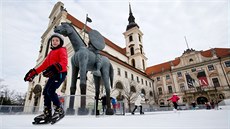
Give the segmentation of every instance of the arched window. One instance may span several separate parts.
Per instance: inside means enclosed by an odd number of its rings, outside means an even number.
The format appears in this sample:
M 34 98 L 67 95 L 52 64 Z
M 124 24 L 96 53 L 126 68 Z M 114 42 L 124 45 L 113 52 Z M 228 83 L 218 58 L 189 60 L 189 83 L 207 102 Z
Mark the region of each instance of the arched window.
M 133 58 L 131 61 L 133 67 L 135 67 L 135 60 Z
M 117 82 L 115 86 L 117 89 L 123 90 L 123 86 L 121 82 Z
M 153 92 L 151 91 L 150 90 L 149 94 L 152 98 L 153 95 Z
M 145 64 L 144 60 L 142 60 L 143 68 L 144 71 L 145 69 Z
M 130 89 L 131 92 L 136 93 L 136 88 L 133 86 L 131 86 Z
M 132 35 L 130 36 L 129 37 L 129 42 L 133 41 L 133 39 Z
M 146 94 L 146 93 L 144 89 L 141 89 L 141 94 L 142 92 L 145 96 Z
M 134 55 L 134 48 L 132 46 L 130 49 L 131 55 Z

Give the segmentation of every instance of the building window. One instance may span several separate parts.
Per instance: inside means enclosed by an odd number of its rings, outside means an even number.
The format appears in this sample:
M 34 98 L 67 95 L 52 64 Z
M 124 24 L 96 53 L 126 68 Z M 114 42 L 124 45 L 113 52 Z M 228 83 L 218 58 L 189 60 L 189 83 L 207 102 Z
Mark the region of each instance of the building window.
M 161 95 L 163 94 L 162 89 L 163 88 L 158 88 L 158 92 L 160 96 Z
M 141 79 L 141 84 L 143 84 L 143 79 Z
M 136 93 L 136 88 L 133 86 L 131 86 L 130 89 L 131 92 Z
M 191 71 L 194 72 L 196 71 L 196 68 L 192 68 Z
M 230 61 L 226 61 L 225 64 L 226 67 L 230 67 Z
M 125 78 L 128 78 L 128 75 L 126 70 L 125 73 Z
M 182 77 L 182 73 L 181 72 L 177 72 L 177 76 L 180 77 Z
M 41 79 L 41 74 L 39 74 L 39 79 L 38 83 L 40 83 Z
M 133 59 L 130 61 L 132 62 L 132 66 L 135 67 L 135 60 Z
M 134 80 L 134 77 L 132 73 L 131 75 L 131 79 Z
M 212 78 L 213 83 L 214 87 L 220 87 L 219 81 L 218 78 Z
M 214 70 L 214 66 L 212 65 L 208 65 L 208 70 L 210 71 Z
M 131 34 L 129 37 L 129 42 L 133 41 L 133 38 Z
M 191 58 L 190 57 L 189 62 L 193 62 L 193 59 Z
M 142 45 L 138 45 L 140 46 L 140 50 L 141 54 L 143 54 L 143 50 Z
M 168 86 L 168 89 L 169 93 L 173 93 L 172 86 Z
M 160 81 L 160 77 L 157 77 L 157 81 Z
M 182 93 L 183 92 L 185 91 L 185 87 L 183 83 L 179 84 L 180 85 L 180 89 Z
M 46 47 L 45 55 L 44 59 L 47 55 L 50 47 L 50 41 L 48 39 Z
M 146 80 L 145 83 L 146 81 L 146 86 L 148 86 L 148 84 Z
M 139 77 L 137 75 L 137 81 L 139 84 Z
M 151 82 L 149 82 L 149 86 L 151 87 Z
M 166 80 L 169 80 L 170 79 L 170 75 L 166 75 Z
M 143 66 L 143 70 L 145 70 L 145 64 L 144 60 L 142 60 Z
M 134 47 L 131 47 L 130 49 L 131 55 L 134 55 Z
M 150 90 L 149 94 L 152 98 L 153 96 L 153 92 L 151 91 Z
M 141 41 L 141 36 L 142 35 L 138 34 L 139 38 L 140 43 Z
M 121 73 L 120 68 L 117 68 L 117 74 L 120 75 L 121 75 Z

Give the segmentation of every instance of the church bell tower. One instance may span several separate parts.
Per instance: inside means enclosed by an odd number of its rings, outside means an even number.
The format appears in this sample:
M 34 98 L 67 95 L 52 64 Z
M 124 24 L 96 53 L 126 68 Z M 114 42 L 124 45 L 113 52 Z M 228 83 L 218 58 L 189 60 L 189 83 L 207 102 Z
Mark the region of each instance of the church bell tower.
M 147 59 L 143 50 L 143 34 L 140 30 L 138 25 L 135 22 L 135 18 L 132 13 L 131 6 L 129 3 L 129 17 L 128 19 L 129 23 L 126 28 L 126 30 L 123 34 L 125 38 L 126 44 L 126 57 L 127 55 L 129 59 L 128 60 L 129 64 L 138 69 L 144 72 L 145 72 L 146 66 L 147 65 L 146 63 Z

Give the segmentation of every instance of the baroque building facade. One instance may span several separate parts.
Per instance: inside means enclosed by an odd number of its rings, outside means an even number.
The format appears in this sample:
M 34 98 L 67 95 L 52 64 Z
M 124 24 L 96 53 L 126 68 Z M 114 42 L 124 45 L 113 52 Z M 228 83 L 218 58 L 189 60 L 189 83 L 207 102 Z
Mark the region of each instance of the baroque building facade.
M 163 63 L 146 68 L 146 72 L 154 81 L 154 90 L 156 94 L 156 103 L 163 107 L 168 105 L 167 99 L 172 96 L 173 93 L 177 93 L 180 98 L 179 104 L 185 104 L 189 105 L 194 101 L 198 104 L 205 104 L 205 102 L 212 102 L 217 103 L 226 98 L 230 98 L 230 48 L 214 48 L 204 51 L 196 51 L 192 49 L 188 49 L 179 57 L 174 60 Z
M 153 91 L 153 82 L 151 78 L 149 78 L 145 72 L 147 59 L 144 52 L 142 38 L 143 34 L 139 28 L 139 26 L 135 23 L 135 19 L 132 13 L 131 7 L 128 8 L 130 9 L 129 16 L 129 22 L 127 26 L 126 31 L 123 33 L 125 38 L 126 45 L 125 49 L 120 47 L 105 37 L 104 38 L 106 44 L 105 48 L 101 53 L 102 55 L 107 56 L 110 60 L 113 66 L 114 72 L 114 82 L 113 87 L 111 90 L 111 96 L 118 99 L 120 98 L 124 99 L 126 107 L 130 107 L 131 104 L 133 104 L 136 97 L 139 93 L 144 93 L 149 100 L 147 106 L 153 105 L 155 102 Z M 38 58 L 37 60 L 36 67 L 40 65 L 44 60 L 50 50 L 50 44 L 47 39 L 53 34 L 53 28 L 63 22 L 67 22 L 71 23 L 84 40 L 87 45 L 89 40 L 87 33 L 83 33 L 84 24 L 76 18 L 67 12 L 62 2 L 57 2 L 53 8 L 49 17 L 49 22 L 47 30 L 44 33 L 41 38 L 41 45 Z M 26 100 L 25 106 L 36 106 L 40 107 L 37 110 L 43 110 L 43 101 L 42 92 L 47 80 L 42 74 L 35 77 L 33 81 L 29 83 L 28 90 L 28 94 Z M 68 55 L 68 74 L 66 79 L 57 91 L 58 94 L 63 95 L 70 95 L 71 76 L 77 76 L 71 74 L 71 58 L 74 52 L 70 42 L 68 38 L 64 38 L 64 45 L 67 49 Z M 87 78 L 87 95 L 95 96 L 95 93 L 92 74 L 88 71 Z M 80 95 L 79 81 L 78 80 L 76 95 Z M 94 29 L 86 25 L 86 30 Z M 101 92 L 103 95 L 104 90 L 102 85 Z M 91 100 L 93 101 L 94 96 Z

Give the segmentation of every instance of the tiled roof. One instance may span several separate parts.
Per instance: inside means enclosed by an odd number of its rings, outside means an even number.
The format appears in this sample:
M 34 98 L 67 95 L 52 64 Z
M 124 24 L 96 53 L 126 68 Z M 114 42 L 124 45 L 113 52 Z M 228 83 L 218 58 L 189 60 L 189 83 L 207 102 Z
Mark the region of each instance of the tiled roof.
M 146 70 L 146 73 L 147 75 L 159 73 L 165 71 L 167 71 L 171 69 L 171 65 L 174 66 L 178 65 L 180 63 L 180 59 L 179 58 L 175 58 L 177 59 L 167 62 L 163 63 L 148 67 Z
M 171 69 L 171 65 L 175 66 L 179 64 L 180 62 L 180 58 L 176 58 L 175 60 L 163 63 L 148 67 L 146 70 L 146 73 L 147 75 L 160 73 L 164 71 L 167 71 Z M 230 56 L 230 48 L 213 48 L 215 49 L 211 49 L 204 51 L 200 51 L 201 55 L 205 57 L 212 57 L 212 53 L 215 52 L 218 58 L 219 57 L 221 58 Z
M 214 49 L 210 49 L 205 51 L 201 51 L 201 55 L 205 57 L 212 57 L 212 51 L 214 50 L 215 54 L 216 52 L 217 57 L 223 57 L 230 56 L 230 48 L 214 48 Z

